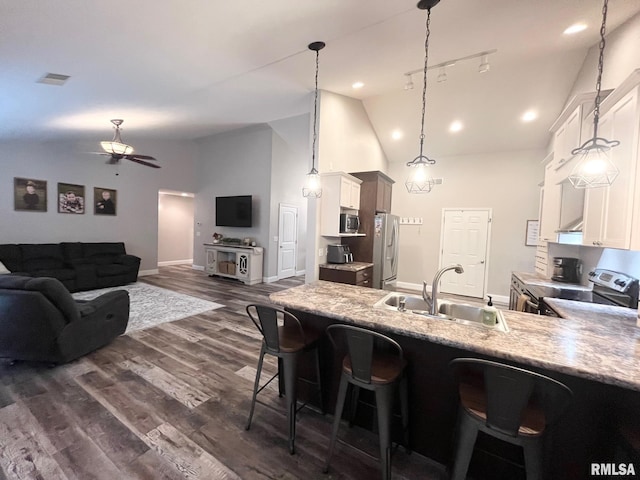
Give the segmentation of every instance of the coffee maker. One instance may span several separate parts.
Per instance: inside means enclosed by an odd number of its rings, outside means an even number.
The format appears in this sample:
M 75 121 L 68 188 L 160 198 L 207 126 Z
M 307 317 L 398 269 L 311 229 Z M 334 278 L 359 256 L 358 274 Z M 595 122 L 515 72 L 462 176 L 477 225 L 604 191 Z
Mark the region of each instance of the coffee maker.
M 566 257 L 553 257 L 553 274 L 551 278 L 554 281 L 569 283 L 579 283 L 580 265 L 580 260 L 576 258 Z

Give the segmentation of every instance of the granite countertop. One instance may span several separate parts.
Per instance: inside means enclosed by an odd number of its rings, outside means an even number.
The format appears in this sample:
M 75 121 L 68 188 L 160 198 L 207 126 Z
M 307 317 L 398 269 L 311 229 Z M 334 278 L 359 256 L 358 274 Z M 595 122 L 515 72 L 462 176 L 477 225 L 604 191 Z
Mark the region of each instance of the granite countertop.
M 543 276 L 538 273 L 524 272 L 511 272 L 524 283 L 530 285 L 534 285 L 546 287 L 554 287 L 571 289 L 576 290 L 586 290 L 590 291 L 592 289 L 590 285 L 588 286 L 573 283 L 557 282 Z
M 506 333 L 463 325 L 413 314 L 373 308 L 373 304 L 386 295 L 386 291 L 322 281 L 312 283 L 270 294 L 271 301 L 278 305 L 383 331 L 388 331 L 474 352 L 635 390 L 640 392 L 640 327 L 636 326 L 635 318 L 610 316 L 610 310 L 599 312 L 598 321 L 594 321 L 593 313 L 580 312 L 579 307 L 572 308 L 573 313 L 565 319 L 502 310 L 510 331 Z M 559 299 L 552 302 L 567 302 Z
M 327 263 L 319 266 L 321 268 L 354 272 L 360 271 L 373 266 L 373 263 L 363 262 L 350 262 L 352 263 L 336 264 Z

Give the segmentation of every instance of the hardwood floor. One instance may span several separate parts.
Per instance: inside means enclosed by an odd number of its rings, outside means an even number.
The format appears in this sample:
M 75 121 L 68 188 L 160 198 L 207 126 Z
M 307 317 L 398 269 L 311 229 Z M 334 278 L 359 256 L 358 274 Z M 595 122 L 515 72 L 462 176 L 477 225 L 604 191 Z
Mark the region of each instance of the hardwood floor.
M 308 409 L 298 412 L 296 455 L 288 454 L 284 398 L 278 398 L 276 389 L 265 389 L 259 397 L 251 429 L 245 430 L 261 337 L 244 311 L 246 303 L 267 302 L 269 293 L 301 284 L 301 278 L 248 287 L 230 280 L 212 278 L 187 266 L 160 267 L 160 274 L 141 278 L 143 282 L 224 304 L 223 308 L 120 337 L 109 345 L 75 362 L 54 368 L 26 363 L 0 364 L 0 479 L 300 479 L 372 479 L 380 476 L 377 460 L 338 443 L 329 475 L 322 474 L 332 419 Z M 393 459 L 393 478 L 398 479 L 446 479 L 444 468 L 415 454 L 408 455 L 399 449 Z M 377 457 L 377 437 L 368 432 L 344 425 L 340 437 Z M 276 372 L 276 363 L 266 360 L 262 379 L 267 379 Z

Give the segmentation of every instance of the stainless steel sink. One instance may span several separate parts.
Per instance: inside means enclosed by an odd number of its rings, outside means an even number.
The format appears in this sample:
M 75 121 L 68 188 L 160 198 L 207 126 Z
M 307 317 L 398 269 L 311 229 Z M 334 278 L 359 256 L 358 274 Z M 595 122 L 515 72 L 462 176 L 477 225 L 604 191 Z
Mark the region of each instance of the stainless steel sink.
M 374 304 L 374 308 L 381 308 L 415 314 L 423 315 L 432 318 L 449 320 L 461 324 L 496 330 L 504 332 L 508 332 L 507 324 L 501 311 L 497 309 L 496 322 L 493 326 L 483 323 L 483 307 L 468 304 L 453 302 L 449 300 L 438 300 L 438 314 L 434 316 L 429 314 L 429 308 L 427 304 L 420 296 L 404 294 L 397 292 L 391 292 L 380 300 Z M 402 306 L 404 303 L 404 310 Z

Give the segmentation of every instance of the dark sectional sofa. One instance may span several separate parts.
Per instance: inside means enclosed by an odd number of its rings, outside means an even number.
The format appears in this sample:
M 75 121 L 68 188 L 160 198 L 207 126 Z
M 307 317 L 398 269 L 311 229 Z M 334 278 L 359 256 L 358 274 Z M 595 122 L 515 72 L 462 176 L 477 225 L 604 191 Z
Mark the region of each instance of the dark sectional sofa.
M 51 277 L 60 280 L 70 292 L 123 285 L 137 280 L 141 258 L 126 254 L 124 243 L 120 242 L 101 242 L 97 243 L 75 242 L 64 242 L 56 244 L 0 244 L 0 260 L 12 274 L 33 277 Z

